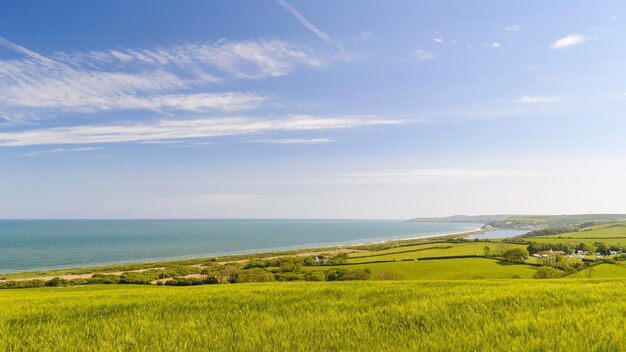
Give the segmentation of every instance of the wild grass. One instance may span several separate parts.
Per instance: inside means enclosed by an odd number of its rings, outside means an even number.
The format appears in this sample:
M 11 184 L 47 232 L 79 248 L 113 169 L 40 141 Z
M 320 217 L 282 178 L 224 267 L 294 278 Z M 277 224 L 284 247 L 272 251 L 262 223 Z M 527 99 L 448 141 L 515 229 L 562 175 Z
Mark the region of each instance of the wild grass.
M 482 281 L 283 283 L 201 286 L 197 287 L 122 286 L 92 286 L 0 291 L 0 349 L 7 351 L 282 351 L 530 351 L 614 351 L 621 350 L 626 336 L 626 281 L 572 280 L 545 281 L 537 280 Z

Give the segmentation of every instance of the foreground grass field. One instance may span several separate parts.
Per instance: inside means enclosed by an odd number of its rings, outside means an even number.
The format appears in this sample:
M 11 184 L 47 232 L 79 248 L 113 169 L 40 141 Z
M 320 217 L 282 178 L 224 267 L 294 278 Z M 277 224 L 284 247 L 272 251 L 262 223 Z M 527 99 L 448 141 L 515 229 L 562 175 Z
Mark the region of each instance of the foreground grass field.
M 529 280 L 447 281 L 293 283 L 221 285 L 193 287 L 121 286 L 90 286 L 0 291 L 0 349 L 7 351 L 189 351 L 196 350 L 219 351 L 374 351 L 423 350 L 488 351 L 493 350 L 526 351 L 566 350 L 607 351 L 622 350 L 626 336 L 626 281 L 570 280 L 548 281 Z

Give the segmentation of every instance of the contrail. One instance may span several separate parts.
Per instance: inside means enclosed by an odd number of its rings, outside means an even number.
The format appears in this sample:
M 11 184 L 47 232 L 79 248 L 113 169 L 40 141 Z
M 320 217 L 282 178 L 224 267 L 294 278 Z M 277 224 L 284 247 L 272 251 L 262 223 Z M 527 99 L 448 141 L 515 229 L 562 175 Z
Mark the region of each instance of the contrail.
M 28 49 L 12 42 L 0 36 L 0 45 L 27 56 L 33 59 L 52 64 L 56 62 L 46 57 Z
M 306 27 L 317 36 L 324 41 L 336 47 L 343 52 L 344 50 L 341 44 L 319 29 L 309 21 L 297 10 L 285 1 L 283 0 L 275 0 L 287 10 L 302 24 Z

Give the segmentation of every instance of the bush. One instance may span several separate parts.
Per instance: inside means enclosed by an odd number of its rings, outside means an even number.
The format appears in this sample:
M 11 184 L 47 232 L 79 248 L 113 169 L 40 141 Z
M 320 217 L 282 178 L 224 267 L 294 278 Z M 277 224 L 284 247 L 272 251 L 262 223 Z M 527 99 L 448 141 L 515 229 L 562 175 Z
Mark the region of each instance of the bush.
M 63 279 L 58 277 L 56 277 L 50 280 L 45 283 L 45 286 L 54 287 L 64 287 L 68 285 L 68 280 Z
M 124 272 L 120 277 L 119 284 L 149 284 L 153 281 L 159 278 L 158 274 L 147 272 Z
M 88 284 L 118 284 L 121 280 L 120 276 L 108 274 L 94 274 L 92 277 L 86 280 Z
M 274 275 L 260 268 L 251 268 L 253 269 L 243 270 L 233 274 L 232 277 L 236 283 L 243 283 L 264 282 L 271 282 L 275 281 Z
M 347 271 L 344 275 L 339 278 L 340 281 L 363 280 L 369 280 L 372 275 L 368 268 L 363 270 L 359 269 L 355 269 L 357 270 L 351 270 Z
M 558 278 L 563 276 L 564 272 L 560 270 L 559 270 L 552 267 L 543 266 L 545 267 L 540 267 L 537 271 L 533 276 L 534 279 L 543 279 Z
M 503 258 L 508 261 L 518 263 L 523 263 L 525 259 L 527 259 L 529 254 L 527 250 L 523 248 L 513 248 L 506 250 L 503 254 Z
M 351 270 L 341 269 L 332 269 L 325 272 L 326 281 L 337 281 L 360 280 L 367 280 L 371 278 L 371 273 L 368 268 L 364 270 L 360 269 Z
M 312 271 L 314 272 L 309 272 L 305 274 L 305 280 L 308 281 L 324 281 L 327 279 L 326 278 L 323 272 L 317 271 Z
M 176 278 L 164 282 L 164 285 L 177 286 L 192 286 L 197 285 L 214 284 L 218 284 L 219 282 L 218 278 L 211 276 L 204 278 Z
M 26 288 L 42 287 L 45 285 L 46 281 L 42 280 L 25 280 L 23 281 L 10 281 L 0 282 L 0 289 Z
M 287 272 L 281 273 L 280 271 L 279 273 L 275 273 L 274 276 L 277 282 L 278 281 L 284 282 L 287 281 L 301 281 L 305 280 L 305 274 L 303 273 Z

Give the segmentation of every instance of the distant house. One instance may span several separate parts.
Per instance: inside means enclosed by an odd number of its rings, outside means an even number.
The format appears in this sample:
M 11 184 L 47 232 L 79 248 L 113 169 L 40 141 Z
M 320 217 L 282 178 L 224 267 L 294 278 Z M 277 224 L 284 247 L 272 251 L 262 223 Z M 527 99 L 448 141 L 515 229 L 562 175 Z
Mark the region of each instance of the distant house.
M 548 251 L 538 252 L 544 257 L 550 257 L 558 255 L 563 255 L 567 254 L 563 251 L 555 251 L 552 250 Z
M 612 255 L 616 255 L 619 253 L 616 251 L 610 251 L 610 254 Z
M 585 256 L 583 255 L 578 255 L 578 258 L 581 259 L 585 259 Z

